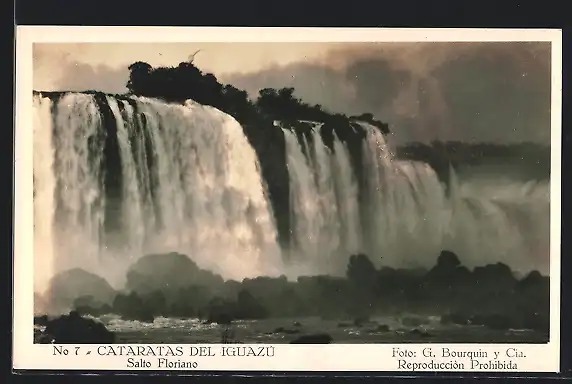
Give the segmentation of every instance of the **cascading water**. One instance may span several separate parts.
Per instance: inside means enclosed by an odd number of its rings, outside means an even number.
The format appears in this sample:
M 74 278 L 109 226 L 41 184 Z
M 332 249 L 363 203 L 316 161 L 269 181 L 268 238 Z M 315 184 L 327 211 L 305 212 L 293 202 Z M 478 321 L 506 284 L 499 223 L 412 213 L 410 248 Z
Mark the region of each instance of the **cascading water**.
M 318 127 L 312 131 L 312 145 L 306 142 L 311 155 L 305 156 L 296 135 L 288 130 L 284 130 L 287 152 L 287 165 L 290 177 L 291 214 L 293 251 L 299 256 L 294 259 L 294 263 L 303 266 L 303 270 L 318 273 L 334 273 L 345 266 L 347 256 L 360 250 L 361 241 L 360 234 L 358 194 L 358 186 L 353 173 L 347 148 L 336 138 L 334 153 L 322 142 Z
M 53 249 L 54 233 L 54 228 L 53 224 L 55 208 L 55 201 L 54 197 L 56 184 L 55 174 L 53 169 L 55 152 L 53 148 L 52 140 L 53 122 L 51 112 L 52 101 L 43 97 L 35 100 L 34 131 L 34 153 L 33 157 L 34 177 L 34 254 L 36 255 L 34 263 L 35 284 L 34 288 L 36 292 L 40 292 L 44 289 L 46 279 L 53 275 L 54 265 Z
M 550 192 L 549 181 L 539 182 L 535 181 L 523 182 L 497 178 L 468 180 L 461 182 L 453 173 L 451 183 L 451 194 L 450 203 L 452 214 L 445 245 L 452 249 L 458 249 L 459 254 L 464 251 L 467 259 L 474 264 L 499 261 L 509 264 L 513 269 L 525 272 L 535 269 L 549 275 L 550 221 Z
M 548 274 L 549 250 L 549 182 L 537 182 L 526 184 L 519 182 L 507 182 L 503 186 L 496 180 L 481 180 L 475 185 L 458 181 L 455 173 L 452 169 L 448 193 L 433 169 L 424 163 L 394 159 L 382 134 L 374 127 L 366 123 L 359 123 L 368 133 L 363 144 L 364 189 L 361 204 L 358 198 L 358 187 L 351 171 L 349 153 L 344 143 L 334 136 L 334 150 L 330 151 L 323 142 L 317 124 L 312 131 L 313 146 L 307 155 L 303 150 L 303 145 L 293 132 L 285 130 L 288 169 L 291 181 L 292 245 L 291 253 L 300 255 L 296 260 L 299 269 L 320 273 L 343 273 L 349 253 L 365 252 L 375 263 L 397 267 L 431 267 L 442 249 L 448 249 L 458 254 L 463 264 L 470 267 L 503 261 L 515 270 L 524 272 L 535 269 Z
M 35 202 L 35 276 L 36 290 L 41 292 L 54 272 L 75 267 L 79 267 L 98 274 L 120 286 L 127 267 L 142 255 L 157 252 L 179 251 L 192 257 L 200 267 L 212 270 L 226 277 L 239 279 L 261 275 L 274 275 L 283 269 L 273 215 L 261 179 L 257 157 L 238 123 L 231 117 L 215 109 L 190 102 L 185 105 L 166 104 L 143 98 L 119 99 L 108 97 L 103 101 L 116 122 L 110 130 L 103 122 L 104 112 L 92 94 L 66 94 L 55 102 L 40 95 L 34 96 L 35 121 L 34 174 Z
M 373 127 L 365 123 L 361 123 L 368 133 L 364 146 L 364 162 L 366 186 L 365 208 L 368 242 L 363 248 L 366 253 L 384 258 L 384 264 L 399 266 L 426 266 L 427 261 L 434 264 L 434 257 L 421 256 L 438 254 L 444 245 L 437 240 L 441 237 L 442 225 L 448 219 L 445 201 L 445 191 L 436 174 L 428 165 L 418 162 L 397 160 L 393 158 L 383 136 Z
M 349 254 L 367 253 L 375 264 L 397 267 L 432 267 L 440 251 L 447 248 L 458 254 L 463 264 L 470 267 L 501 261 L 522 272 L 535 269 L 548 273 L 549 249 L 549 182 L 526 183 L 484 178 L 460 181 L 452 169 L 447 189 L 428 164 L 394 159 L 380 130 L 364 122 L 358 124 L 366 132 L 357 164 L 347 141 L 342 141 L 334 131 L 332 144 L 327 146 L 321 134 L 322 125 L 316 124 L 308 136 L 284 128 L 285 156 L 289 189 L 289 249 L 280 249 L 274 214 L 259 166 L 259 159 L 241 127 L 232 117 L 215 109 L 188 102 L 184 105 L 167 104 L 150 99 L 69 93 L 55 99 L 34 95 L 34 198 L 35 275 L 36 291 L 41 293 L 51 275 L 77 266 L 102 276 L 118 287 L 122 284 L 127 267 L 144 254 L 177 251 L 189 255 L 201 267 L 234 279 L 264 275 L 344 274 Z M 286 263 L 282 257 L 285 250 L 289 256 Z

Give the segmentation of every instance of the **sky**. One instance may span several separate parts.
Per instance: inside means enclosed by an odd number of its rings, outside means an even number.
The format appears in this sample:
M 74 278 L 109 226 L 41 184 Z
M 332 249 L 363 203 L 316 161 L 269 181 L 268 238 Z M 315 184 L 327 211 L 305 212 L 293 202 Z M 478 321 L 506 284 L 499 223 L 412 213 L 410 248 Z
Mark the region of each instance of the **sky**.
M 294 87 L 296 96 L 311 104 L 320 104 L 327 110 L 349 114 L 373 113 L 376 118 L 389 123 L 395 142 L 446 140 L 507 143 L 524 141 L 550 144 L 550 101 L 551 83 L 550 43 L 511 42 L 441 43 L 385 43 L 101 43 L 35 44 L 33 49 L 34 89 L 46 91 L 67 90 L 77 91 L 96 90 L 112 93 L 123 93 L 129 75 L 128 66 L 135 61 L 144 61 L 153 66 L 175 66 L 195 53 L 194 62 L 204 72 L 212 73 L 223 83 L 229 83 L 248 92 L 254 99 L 261 88 Z

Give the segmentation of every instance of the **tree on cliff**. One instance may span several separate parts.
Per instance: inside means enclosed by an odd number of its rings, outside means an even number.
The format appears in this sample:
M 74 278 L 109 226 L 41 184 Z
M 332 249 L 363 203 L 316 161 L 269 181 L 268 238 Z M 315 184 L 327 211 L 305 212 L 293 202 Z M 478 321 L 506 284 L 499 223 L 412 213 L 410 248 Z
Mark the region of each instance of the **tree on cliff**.
M 283 88 L 279 90 L 268 88 L 263 89 L 259 91 L 259 96 L 256 102 L 257 107 L 262 111 L 271 115 L 277 118 L 287 118 L 288 116 L 292 116 L 296 108 L 300 105 L 300 101 L 294 97 L 294 88 Z
M 126 86 L 131 93 L 136 94 L 146 94 L 149 90 L 147 89 L 150 77 L 153 70 L 152 66 L 147 63 L 138 61 L 132 64 L 128 67 L 130 74 L 129 79 Z
M 181 103 L 186 100 L 191 99 L 201 104 L 215 107 L 233 116 L 242 124 L 254 123 L 263 119 L 292 120 L 308 120 L 333 123 L 342 122 L 348 123 L 350 118 L 342 114 L 332 114 L 324 110 L 321 105 L 310 105 L 295 97 L 295 89 L 291 87 L 276 89 L 267 88 L 260 90 L 258 97 L 253 103 L 249 98 L 246 91 L 240 90 L 229 84 L 221 84 L 212 73 L 204 73 L 194 65 L 191 57 L 189 61 L 181 62 L 175 67 L 161 67 L 153 68 L 149 63 L 137 61 L 128 67 L 130 74 L 127 87 L 131 94 L 162 99 L 168 102 L 176 102 Z M 385 133 L 387 125 L 373 119 L 373 114 L 362 114 L 369 117 L 368 121 L 377 126 Z

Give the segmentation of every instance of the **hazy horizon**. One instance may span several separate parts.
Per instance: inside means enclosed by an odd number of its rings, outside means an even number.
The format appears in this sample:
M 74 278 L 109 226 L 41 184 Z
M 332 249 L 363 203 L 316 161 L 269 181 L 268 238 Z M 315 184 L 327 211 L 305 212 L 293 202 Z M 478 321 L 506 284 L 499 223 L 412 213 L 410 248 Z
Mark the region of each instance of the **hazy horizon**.
M 526 142 L 550 145 L 550 108 L 551 102 L 550 43 L 499 42 L 475 43 L 185 43 L 116 43 L 34 44 L 34 89 L 42 91 L 77 91 L 96 90 L 108 93 L 125 93 L 129 72 L 127 67 L 133 62 L 144 61 L 154 66 L 176 66 L 198 50 L 193 63 L 203 71 L 213 73 L 221 83 L 228 83 L 247 91 L 253 99 L 261 88 L 294 87 L 296 96 L 311 104 L 320 104 L 329 111 L 349 114 L 372 113 L 379 119 L 389 123 L 394 143 L 441 141 L 485 142 L 504 144 Z

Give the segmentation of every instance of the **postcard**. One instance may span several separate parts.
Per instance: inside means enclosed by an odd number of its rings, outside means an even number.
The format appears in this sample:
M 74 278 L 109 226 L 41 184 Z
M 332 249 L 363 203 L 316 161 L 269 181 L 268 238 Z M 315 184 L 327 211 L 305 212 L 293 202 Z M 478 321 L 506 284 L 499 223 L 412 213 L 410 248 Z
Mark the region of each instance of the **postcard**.
M 225 371 L 558 372 L 560 363 L 560 267 L 562 31 L 556 30 L 259 28 L 69 27 L 17 27 L 16 79 L 13 369 L 23 370 Z

